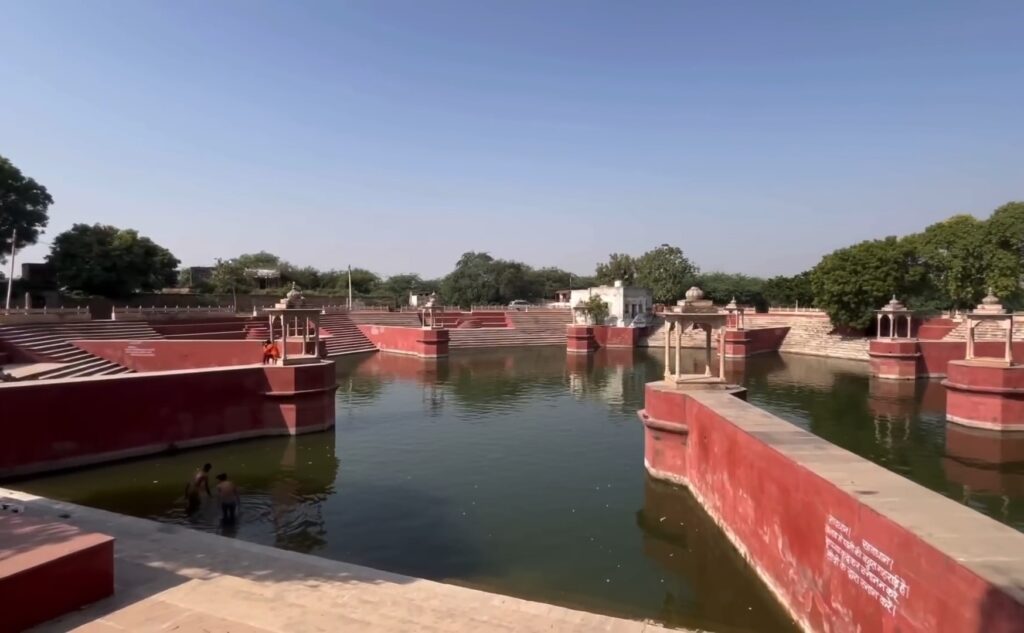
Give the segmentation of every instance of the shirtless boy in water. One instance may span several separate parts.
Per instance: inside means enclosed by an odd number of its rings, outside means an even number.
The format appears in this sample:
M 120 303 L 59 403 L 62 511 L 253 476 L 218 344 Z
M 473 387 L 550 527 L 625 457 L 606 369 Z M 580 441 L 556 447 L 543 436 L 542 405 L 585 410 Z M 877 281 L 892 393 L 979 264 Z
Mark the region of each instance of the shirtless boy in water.
M 205 463 L 201 469 L 197 470 L 193 477 L 186 486 L 185 494 L 187 500 L 188 510 L 190 513 L 198 508 L 200 504 L 200 493 L 204 489 L 208 497 L 212 496 L 208 480 L 209 473 L 212 468 L 211 463 Z
M 218 496 L 220 500 L 222 513 L 222 521 L 227 524 L 234 523 L 240 501 L 240 497 L 237 486 L 227 478 L 227 473 L 222 473 L 217 475 L 218 484 L 216 486 Z

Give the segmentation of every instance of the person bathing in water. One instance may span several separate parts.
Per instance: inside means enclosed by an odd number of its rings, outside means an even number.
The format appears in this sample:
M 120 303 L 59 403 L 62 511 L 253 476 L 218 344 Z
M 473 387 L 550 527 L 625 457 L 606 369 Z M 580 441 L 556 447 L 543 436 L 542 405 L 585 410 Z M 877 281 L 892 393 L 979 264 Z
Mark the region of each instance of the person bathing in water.
M 234 482 L 230 481 L 226 473 L 217 474 L 218 485 L 215 485 L 221 505 L 222 517 L 223 524 L 232 524 L 235 522 L 238 508 L 240 504 L 240 496 L 237 487 Z
M 207 497 L 212 497 L 208 479 L 210 470 L 212 469 L 211 463 L 206 463 L 194 474 L 192 478 L 186 486 L 185 493 L 187 501 L 188 511 L 190 513 L 198 509 L 201 503 L 201 491 L 205 489 Z

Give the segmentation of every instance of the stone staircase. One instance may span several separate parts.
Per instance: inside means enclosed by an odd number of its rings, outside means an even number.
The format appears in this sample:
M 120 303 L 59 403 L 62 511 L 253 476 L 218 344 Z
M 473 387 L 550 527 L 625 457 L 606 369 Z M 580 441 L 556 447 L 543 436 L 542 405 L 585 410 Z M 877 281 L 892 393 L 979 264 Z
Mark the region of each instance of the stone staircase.
M 378 351 L 376 347 L 360 330 L 354 321 L 354 314 L 342 312 L 332 312 L 320 316 L 320 328 L 322 332 L 327 332 L 330 336 L 322 339 L 328 357 L 350 354 Z M 420 325 L 417 318 L 416 326 Z
M 531 335 L 540 341 L 534 344 L 566 344 L 566 326 L 572 323 L 572 312 L 568 310 L 543 309 L 528 312 L 516 311 L 508 311 L 506 315 L 511 328 Z
M 389 326 L 412 327 L 421 327 L 422 323 L 418 312 L 378 312 L 374 311 L 358 312 L 354 311 L 347 313 L 353 323 L 361 325 L 374 325 Z M 336 313 L 328 313 L 327 317 Z
M 1005 341 L 1006 331 L 1005 323 L 1001 322 L 984 322 L 975 327 L 975 341 Z M 941 340 L 948 341 L 966 341 L 967 326 L 966 321 L 962 321 Z M 1024 330 L 1019 323 L 1015 323 L 1013 335 L 1013 341 L 1019 341 L 1024 340 Z
M 508 312 L 506 316 L 511 327 L 458 328 L 449 330 L 450 342 L 449 349 L 538 346 L 545 345 L 566 345 L 566 325 L 572 321 L 570 311 L 554 310 L 532 312 Z
M 61 363 L 60 367 L 33 374 L 30 379 L 52 379 L 132 373 L 129 369 L 91 354 L 75 346 L 71 341 L 80 340 L 134 340 L 161 339 L 160 335 L 143 321 L 89 321 L 70 323 L 43 323 L 0 326 L 0 339 L 40 362 Z

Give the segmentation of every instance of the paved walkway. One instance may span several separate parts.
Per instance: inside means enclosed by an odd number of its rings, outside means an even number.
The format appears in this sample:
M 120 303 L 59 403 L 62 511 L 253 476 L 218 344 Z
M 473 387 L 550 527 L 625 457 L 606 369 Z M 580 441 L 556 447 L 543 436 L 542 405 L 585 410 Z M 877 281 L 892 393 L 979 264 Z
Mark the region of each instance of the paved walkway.
M 667 630 L 657 625 L 608 617 L 405 576 L 240 541 L 160 523 L 59 502 L 1 488 L 0 498 L 14 499 L 29 516 L 63 520 L 84 530 L 101 532 L 115 537 L 115 596 L 38 627 L 37 631 L 139 632 L 160 631 L 205 631 L 211 633 L 280 633 L 381 631 L 386 632 L 533 632 L 546 631 L 647 633 Z

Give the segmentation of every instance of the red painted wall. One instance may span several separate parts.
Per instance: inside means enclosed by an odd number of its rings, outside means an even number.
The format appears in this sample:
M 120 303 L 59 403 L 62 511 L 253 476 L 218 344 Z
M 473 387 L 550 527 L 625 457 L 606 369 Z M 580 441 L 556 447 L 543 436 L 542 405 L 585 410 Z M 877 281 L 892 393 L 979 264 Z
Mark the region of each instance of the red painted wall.
M 213 319 L 199 319 L 187 321 L 161 322 L 149 322 L 150 326 L 157 332 L 166 338 L 215 339 L 237 339 L 244 338 L 244 329 L 246 325 L 257 323 L 266 326 L 266 319 L 240 318 L 227 318 L 222 317 Z
M 74 345 L 90 353 L 138 372 L 147 372 L 248 365 L 262 363 L 262 340 L 249 340 L 218 341 L 212 340 L 187 341 L 175 340 L 144 340 L 136 341 L 114 340 L 95 340 L 91 341 L 74 341 Z M 289 341 L 289 354 L 299 354 L 302 349 L 302 341 Z
M 408 327 L 359 324 L 359 329 L 380 351 L 405 354 L 431 358 L 448 356 L 449 335 L 448 330 L 436 330 Z
M 726 357 L 745 357 L 765 353 L 777 352 L 791 329 L 787 326 L 773 327 L 738 330 L 726 329 L 725 334 Z
M 244 367 L 141 374 L 51 381 L 0 384 L 0 406 L 5 424 L 5 441 L 0 443 L 0 476 L 49 470 L 163 451 L 169 448 L 264 435 L 291 434 L 333 426 L 335 377 L 333 361 L 314 364 L 283 367 Z
M 631 348 L 636 347 L 639 336 L 644 330 L 640 328 L 616 327 L 602 325 L 592 326 L 595 341 L 599 347 L 618 348 Z
M 974 556 L 980 568 L 988 555 L 999 559 L 998 552 L 1024 552 L 1024 534 L 995 522 L 832 445 L 765 412 L 722 393 L 717 394 L 660 390 L 653 384 L 647 387 L 645 414 L 663 424 L 687 425 L 686 439 L 644 426 L 648 466 L 653 475 L 685 482 L 807 630 L 835 633 L 1020 633 L 1024 606 L 994 582 L 983 578 L 960 560 Z M 891 558 L 892 566 L 885 569 L 903 580 L 890 609 L 861 585 L 860 579 L 877 592 L 867 573 L 868 543 Z M 941 550 L 915 531 L 942 525 L 940 542 L 959 552 L 955 556 Z M 912 517 L 907 525 L 896 521 L 893 516 Z M 879 569 L 871 567 L 871 576 L 884 577 Z M 1013 571 L 1004 580 L 1010 585 Z M 1005 567 L 991 573 L 1004 574 Z
M 940 340 L 946 336 L 951 331 L 956 328 L 957 324 L 950 319 L 940 318 L 932 319 L 920 324 L 917 329 L 917 338 L 924 340 Z

